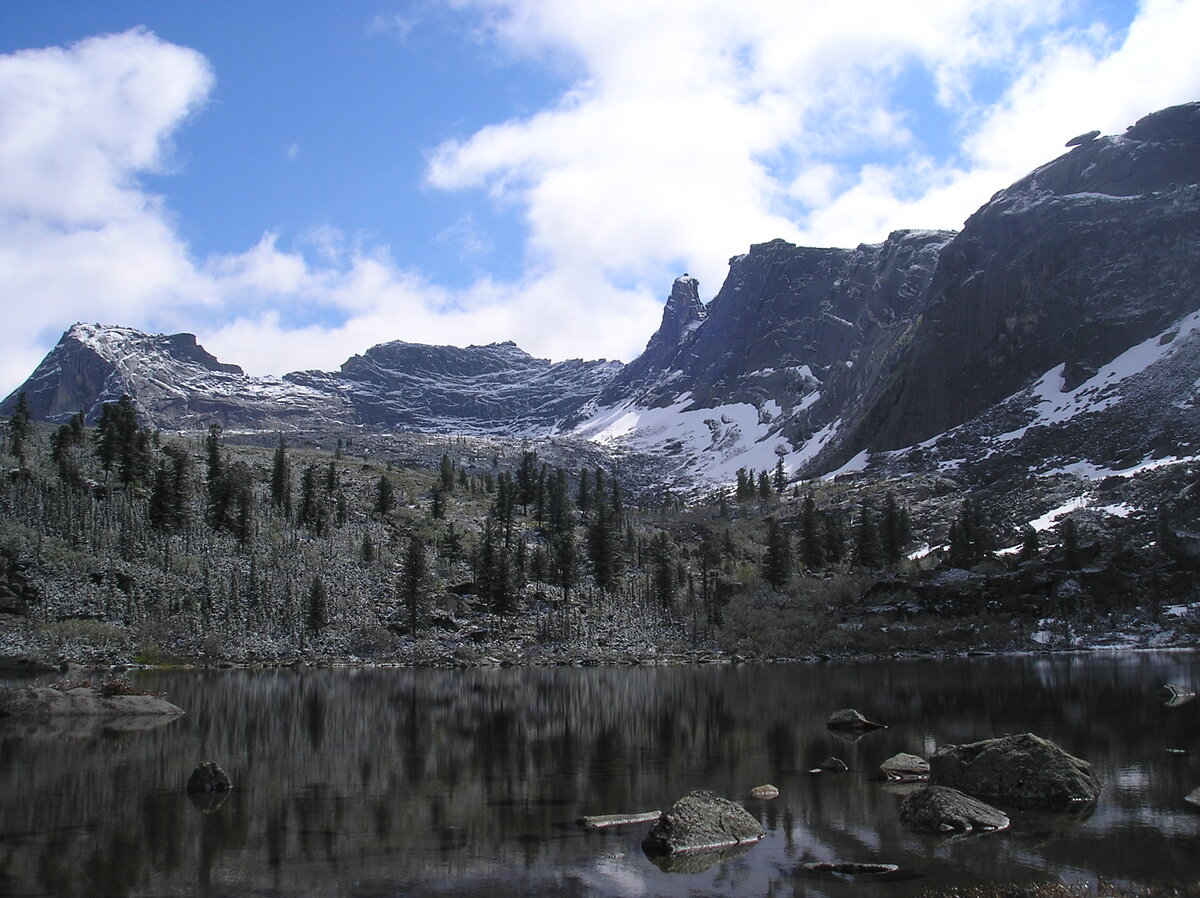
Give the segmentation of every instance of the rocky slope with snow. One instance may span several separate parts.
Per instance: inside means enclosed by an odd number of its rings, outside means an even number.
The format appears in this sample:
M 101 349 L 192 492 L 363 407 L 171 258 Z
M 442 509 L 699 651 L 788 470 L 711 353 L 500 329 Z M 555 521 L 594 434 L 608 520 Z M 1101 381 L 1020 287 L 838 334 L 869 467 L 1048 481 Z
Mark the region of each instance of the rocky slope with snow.
M 983 484 L 1066 471 L 1095 479 L 1198 456 L 1200 351 L 1200 102 L 1151 113 L 1120 135 L 1087 139 L 991 198 L 960 231 L 897 231 L 880 244 L 819 250 L 771 240 L 731 259 L 728 279 L 706 306 L 694 277 L 678 278 L 665 305 L 662 324 L 633 363 L 535 360 L 511 343 L 459 348 L 385 342 L 347 361 L 338 372 L 299 372 L 279 378 L 253 378 L 207 354 L 190 335 L 152 336 L 126 328 L 75 325 L 23 386 L 35 416 L 53 421 L 83 409 L 93 418 L 102 404 L 128 392 L 144 417 L 161 427 L 202 429 L 211 421 L 246 429 L 358 427 L 526 436 L 572 435 L 612 449 L 654 453 L 671 462 L 679 489 L 732 480 L 738 468 L 769 469 L 780 460 L 791 475 L 811 476 L 861 470 L 950 473 Z M 12 412 L 15 393 L 0 409 Z
M 594 440 L 667 453 L 707 480 L 729 480 L 738 467 L 769 469 L 780 457 L 790 472 L 815 475 L 903 461 L 909 469 L 972 471 L 982 480 L 1036 469 L 1123 470 L 1160 458 L 1196 456 L 1198 359 L 1195 325 L 1200 293 L 1200 104 L 1195 102 L 1149 115 L 1120 135 L 1086 141 L 994 196 L 958 233 L 898 231 L 881 244 L 849 250 L 804 248 L 773 240 L 731 260 L 729 276 L 711 304 L 679 326 L 679 304 L 667 305 L 651 365 L 629 366 L 591 407 L 578 432 Z M 669 334 L 678 334 L 672 353 L 662 348 Z

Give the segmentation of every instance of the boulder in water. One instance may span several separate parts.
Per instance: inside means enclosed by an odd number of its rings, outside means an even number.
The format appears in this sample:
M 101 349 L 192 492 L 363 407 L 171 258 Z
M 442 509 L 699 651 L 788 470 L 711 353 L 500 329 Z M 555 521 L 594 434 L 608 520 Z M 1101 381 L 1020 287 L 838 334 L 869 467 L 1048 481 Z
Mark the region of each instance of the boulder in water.
M 901 803 L 899 811 L 900 820 L 907 825 L 917 829 L 946 834 L 960 834 L 1001 830 L 1009 826 L 1009 819 L 1003 812 L 956 789 L 936 785 L 928 786 L 909 796 Z
M 764 784 L 759 786 L 754 787 L 750 792 L 751 797 L 761 800 L 772 800 L 780 795 L 778 788 L 771 784 Z
M 930 758 L 931 784 L 952 787 L 984 801 L 995 801 L 1031 808 L 1066 809 L 1094 803 L 1100 795 L 1099 782 L 1089 763 L 1069 754 L 1053 743 L 1033 734 L 1026 733 L 967 744 L 944 746 Z
M 879 770 L 880 778 L 889 782 L 916 782 L 928 779 L 930 770 L 929 763 L 924 759 L 915 755 L 901 752 L 889 758 L 882 763 Z
M 233 788 L 230 778 L 221 767 L 214 762 L 208 761 L 202 761 L 195 769 L 187 781 L 187 792 L 194 793 L 228 792 Z
M 682 797 L 666 812 L 662 814 L 643 842 L 643 848 L 649 854 L 672 854 L 690 852 L 715 851 L 734 846 L 757 842 L 766 835 L 759 822 L 742 807 L 707 790 L 696 790 Z

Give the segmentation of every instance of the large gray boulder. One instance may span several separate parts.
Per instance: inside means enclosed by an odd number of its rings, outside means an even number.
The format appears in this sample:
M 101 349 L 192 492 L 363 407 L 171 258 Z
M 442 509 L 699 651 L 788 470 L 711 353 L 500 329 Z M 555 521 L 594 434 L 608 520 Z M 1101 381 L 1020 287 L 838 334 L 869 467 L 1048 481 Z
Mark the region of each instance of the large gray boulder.
M 182 709 L 160 696 L 144 694 L 111 694 L 103 689 L 87 686 L 59 689 L 47 686 L 34 687 L 0 687 L 0 716 L 47 718 L 60 716 L 109 715 L 178 715 L 184 713 Z
M 946 834 L 960 834 L 1001 830 L 1009 826 L 1009 818 L 1001 811 L 958 790 L 942 786 L 928 786 L 909 796 L 901 803 L 899 811 L 900 820 L 907 825 L 917 829 Z
M 715 851 L 761 840 L 766 834 L 758 821 L 742 807 L 707 790 L 696 790 L 682 797 L 666 812 L 662 814 L 643 842 L 643 848 L 649 854 L 668 854 Z
M 944 746 L 930 758 L 930 783 L 957 789 L 977 798 L 1024 807 L 1067 809 L 1096 802 L 1100 794 L 1099 781 L 1088 763 L 1069 754 L 1053 743 L 1033 734 L 1026 733 L 981 741 L 969 744 Z

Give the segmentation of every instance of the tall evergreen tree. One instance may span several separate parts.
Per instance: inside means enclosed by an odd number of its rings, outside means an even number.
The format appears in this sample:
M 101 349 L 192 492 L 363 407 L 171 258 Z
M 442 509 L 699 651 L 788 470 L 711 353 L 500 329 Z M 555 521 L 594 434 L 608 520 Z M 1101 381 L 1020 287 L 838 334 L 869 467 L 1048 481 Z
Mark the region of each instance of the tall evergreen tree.
M 23 390 L 18 394 L 16 407 L 9 421 L 10 439 L 10 452 L 23 466 L 26 462 L 25 446 L 30 428 L 31 415 L 27 392 Z
M 536 503 L 538 491 L 538 475 L 539 467 L 536 451 L 526 450 L 522 454 L 521 464 L 518 469 L 516 481 L 518 493 L 517 497 L 525 515 L 528 515 L 529 506 Z
M 308 596 L 306 620 L 309 630 L 314 633 L 318 633 L 329 625 L 329 617 L 328 598 L 325 585 L 321 577 L 317 574 L 313 579 Z
M 607 502 L 601 503 L 597 495 L 592 520 L 587 530 L 588 554 L 596 586 L 605 592 L 612 592 L 617 586 L 619 570 L 619 537 L 613 512 Z
M 386 518 L 395 506 L 395 493 L 393 485 L 387 474 L 382 473 L 376 487 L 375 511 L 381 516 Z
M 808 570 L 817 570 L 824 566 L 826 558 L 826 544 L 813 495 L 809 493 L 805 496 L 802 507 L 800 531 L 800 551 L 803 564 Z
M 881 565 L 882 555 L 879 531 L 874 512 L 865 498 L 860 503 L 858 523 L 855 532 L 854 548 L 855 552 L 855 562 L 860 566 L 866 568 L 877 568 Z
M 443 454 L 441 459 L 439 471 L 442 488 L 448 493 L 453 492 L 455 485 L 455 467 L 448 454 Z
M 911 533 L 907 510 L 900 505 L 894 493 L 889 491 L 886 495 L 880 529 L 880 535 L 884 562 L 893 565 L 898 564 L 904 557 L 904 552 L 911 538 Z
M 950 527 L 948 560 L 952 567 L 968 568 L 982 560 L 992 551 L 992 538 L 983 513 L 975 499 L 969 496 L 963 499 L 958 518 Z
M 792 574 L 792 555 L 789 535 L 775 517 L 771 516 L 767 520 L 767 542 L 763 568 L 763 578 L 775 590 L 780 589 L 788 583 Z
M 281 510 L 286 517 L 290 517 L 291 512 L 292 496 L 291 464 L 287 454 L 284 437 L 280 433 L 277 446 L 274 453 L 271 478 L 271 497 L 272 503 L 276 508 Z
M 410 634 L 416 636 L 419 626 L 419 613 L 426 596 L 430 572 L 426 544 L 414 533 L 409 539 L 402 564 L 400 583 L 400 595 L 408 616 Z

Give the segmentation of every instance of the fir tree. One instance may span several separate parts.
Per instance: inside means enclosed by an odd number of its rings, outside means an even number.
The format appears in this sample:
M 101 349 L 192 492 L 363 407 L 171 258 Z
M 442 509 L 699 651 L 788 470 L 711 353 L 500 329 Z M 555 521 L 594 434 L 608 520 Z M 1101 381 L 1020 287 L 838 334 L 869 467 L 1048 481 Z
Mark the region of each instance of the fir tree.
M 800 548 L 801 556 L 805 569 L 816 570 L 824 566 L 826 557 L 825 542 L 813 495 L 810 493 L 805 496 L 801 513 L 800 536 L 801 543 Z
M 271 481 L 271 497 L 273 505 L 278 509 L 282 510 L 285 516 L 290 517 L 292 498 L 291 465 L 286 450 L 284 436 L 280 434 L 273 458 Z
M 907 510 L 900 505 L 893 492 L 886 493 L 880 532 L 884 562 L 893 565 L 898 564 L 904 557 L 904 551 L 911 538 L 911 534 Z
M 653 598 L 661 607 L 668 609 L 673 608 L 676 588 L 676 573 L 673 548 L 666 532 L 658 531 L 652 540 L 650 549 L 651 561 L 651 579 Z
M 767 538 L 766 553 L 763 566 L 763 579 L 775 590 L 781 589 L 790 580 L 792 573 L 792 563 L 790 539 L 788 534 L 773 515 L 767 519 Z
M 23 390 L 18 394 L 16 407 L 9 421 L 10 439 L 10 452 L 23 467 L 26 463 L 25 446 L 30 428 L 31 415 L 27 392 Z
M 418 631 L 419 611 L 428 589 L 429 569 L 426 544 L 415 534 L 409 538 L 402 565 L 400 583 L 400 596 L 408 615 L 410 633 L 415 636 Z
M 448 454 L 443 454 L 439 466 L 439 475 L 442 488 L 448 493 L 453 492 L 456 478 L 455 473 L 455 467 Z
M 386 518 L 395 506 L 395 491 L 390 479 L 385 472 L 380 477 L 376 489 L 375 511 L 381 516 Z
M 983 514 L 975 500 L 969 496 L 963 499 L 958 519 L 950 527 L 948 561 L 952 567 L 969 568 L 985 558 L 992 551 L 992 538 Z
M 308 629 L 315 634 L 324 629 L 329 623 L 327 592 L 322 578 L 317 574 L 313 579 L 309 592 L 306 618 Z
M 777 460 L 772 479 L 772 483 L 775 491 L 782 496 L 787 485 L 787 477 L 782 456 L 779 456 Z
M 1027 523 L 1022 530 L 1022 544 L 1019 556 L 1021 561 L 1028 561 L 1033 560 L 1039 557 L 1041 553 L 1040 535 L 1036 529 Z
M 859 518 L 854 540 L 855 562 L 860 566 L 866 568 L 878 568 L 882 560 L 881 544 L 879 530 L 873 510 L 864 498 L 860 504 Z

